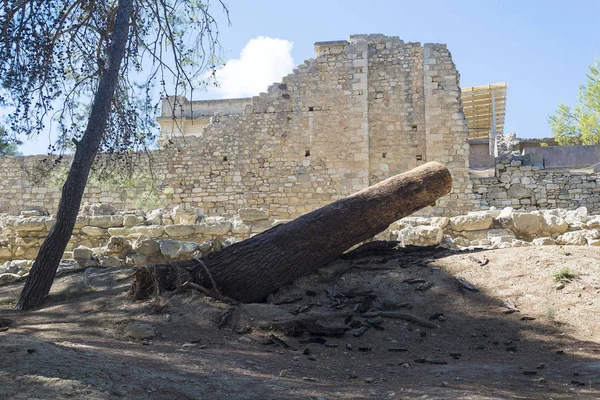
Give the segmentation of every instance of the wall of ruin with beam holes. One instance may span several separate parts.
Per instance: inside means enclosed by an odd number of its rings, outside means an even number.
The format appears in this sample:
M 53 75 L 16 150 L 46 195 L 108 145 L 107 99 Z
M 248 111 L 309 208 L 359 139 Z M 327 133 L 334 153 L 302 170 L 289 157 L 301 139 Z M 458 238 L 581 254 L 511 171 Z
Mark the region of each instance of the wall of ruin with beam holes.
M 159 121 L 162 126 L 163 144 L 168 137 L 172 144 L 166 148 L 153 152 L 154 172 L 163 206 L 183 205 L 203 208 L 208 215 L 231 214 L 244 207 L 265 207 L 277 218 L 295 217 L 431 160 L 441 161 L 450 169 L 453 179 L 453 191 L 424 212 L 436 215 L 456 215 L 467 211 L 478 205 L 472 193 L 468 175 L 467 123 L 461 109 L 458 71 L 445 44 L 405 43 L 397 37 L 378 35 L 354 35 L 347 40 L 315 43 L 316 57 L 306 61 L 265 92 L 254 98 L 186 104 L 176 108 L 177 126 L 171 130 L 173 110 L 168 107 L 175 99 L 167 99 Z M 23 209 L 38 207 L 54 212 L 58 203 L 60 187 L 33 182 L 31 171 L 43 156 L 5 157 L 0 160 L 0 212 L 16 213 Z M 121 209 L 133 209 L 144 188 L 136 187 L 117 191 L 91 183 L 87 189 L 84 201 L 110 203 Z M 219 109 L 223 115 L 211 115 Z M 147 170 L 143 161 L 140 170 Z M 186 135 L 178 135 L 181 128 Z M 196 108 L 196 115 L 189 115 Z
M 600 176 L 590 168 L 546 168 L 528 163 L 521 157 L 497 158 L 494 177 L 482 177 L 468 174 L 469 148 L 467 138 L 467 123 L 461 109 L 458 72 L 445 45 L 405 43 L 398 38 L 379 35 L 354 35 L 347 41 L 319 42 L 315 44 L 316 57 L 306 61 L 264 93 L 253 98 L 203 101 L 186 103 L 185 99 L 163 99 L 162 115 L 157 118 L 162 130 L 160 143 L 169 145 L 153 152 L 153 176 L 144 157 L 133 179 L 118 185 L 90 181 L 83 200 L 92 203 L 109 203 L 120 209 L 148 209 L 181 205 L 202 208 L 206 215 L 234 216 L 240 208 L 266 208 L 275 219 L 293 218 L 430 160 L 442 161 L 453 175 L 453 191 L 421 214 L 449 216 L 494 207 L 500 208 L 508 206 L 521 210 L 587 207 L 591 215 L 600 213 Z M 16 214 L 37 208 L 54 213 L 60 196 L 60 171 L 49 177 L 39 178 L 45 156 L 0 157 L 0 213 Z M 157 190 L 148 192 L 152 182 Z

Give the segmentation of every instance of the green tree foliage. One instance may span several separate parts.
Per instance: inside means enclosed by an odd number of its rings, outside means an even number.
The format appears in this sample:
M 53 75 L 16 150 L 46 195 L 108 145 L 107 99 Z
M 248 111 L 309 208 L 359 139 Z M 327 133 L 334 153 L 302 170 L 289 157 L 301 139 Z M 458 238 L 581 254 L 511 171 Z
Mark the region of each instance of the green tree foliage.
M 564 104 L 560 104 L 557 110 L 553 115 L 549 117 L 549 121 L 553 134 L 560 145 L 585 145 L 600 144 L 600 63 L 597 59 L 593 65 L 589 67 L 589 72 L 587 75 L 586 84 L 580 86 L 579 91 L 577 104 L 572 108 Z
M 22 142 L 13 138 L 9 138 L 4 127 L 0 125 L 0 157 L 5 156 L 13 156 L 22 154 L 18 151 L 18 147 Z

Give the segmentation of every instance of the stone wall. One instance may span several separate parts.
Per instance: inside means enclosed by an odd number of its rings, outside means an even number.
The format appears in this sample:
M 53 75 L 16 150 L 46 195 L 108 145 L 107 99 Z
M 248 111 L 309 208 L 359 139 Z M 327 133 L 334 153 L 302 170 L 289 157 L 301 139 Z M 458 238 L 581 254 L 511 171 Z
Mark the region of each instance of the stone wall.
M 308 60 L 265 92 L 251 99 L 241 114 L 215 115 L 207 126 L 196 136 L 173 137 L 171 146 L 152 154 L 159 191 L 169 189 L 171 193 L 164 204 L 200 207 L 210 214 L 232 214 L 241 207 L 267 208 L 277 218 L 293 218 L 348 195 L 395 174 L 406 171 L 422 163 L 435 160 L 445 163 L 453 177 L 453 191 L 424 212 L 437 215 L 454 215 L 466 212 L 474 205 L 467 167 L 468 158 L 467 125 L 461 106 L 458 72 L 445 45 L 433 44 L 405 43 L 398 38 L 379 35 L 354 35 L 348 41 L 320 42 L 315 44 L 316 58 Z M 15 213 L 29 206 L 40 206 L 52 213 L 57 207 L 58 189 L 33 184 L 21 166 L 34 163 L 34 158 L 6 158 L 0 159 L 0 211 Z M 141 188 L 135 187 L 117 194 L 105 187 L 91 185 L 86 192 L 85 201 L 114 203 L 118 208 L 130 208 Z M 193 121 L 182 107 L 182 129 Z M 140 170 L 149 170 L 144 160 L 140 166 Z M 241 99 L 235 103 L 236 107 L 248 100 Z
M 489 144 L 488 140 L 470 140 L 469 143 L 470 147 L 469 152 L 469 167 L 472 169 L 476 169 L 480 170 L 494 168 L 495 166 L 495 157 L 492 155 L 490 155 Z
M 496 169 L 496 176 L 487 178 L 473 178 L 473 189 L 476 198 L 479 203 L 474 209 L 509 206 L 516 209 L 531 210 L 538 210 L 558 208 L 573 209 L 584 206 L 593 214 L 600 214 L 600 174 L 591 172 L 559 169 L 541 169 L 540 167 L 523 165 L 523 157 L 497 158 Z
M 171 210 L 157 210 L 147 213 L 138 210 L 118 212 L 108 205 L 96 204 L 83 209 L 65 255 L 59 266 L 58 274 L 96 267 L 144 266 L 148 263 L 164 263 L 174 260 L 187 260 L 204 256 L 285 221 L 271 219 L 266 209 L 241 209 L 234 218 L 205 217 L 199 209 L 177 207 Z M 579 245 L 600 246 L 600 216 L 590 216 L 584 206 L 574 210 L 555 209 L 542 211 L 524 212 L 508 207 L 502 210 L 493 209 L 452 217 L 408 217 L 392 223 L 387 230 L 377 235 L 374 239 L 398 241 L 400 246 L 440 246 L 452 249 L 518 247 L 536 245 Z M 38 215 L 34 212 L 25 212 L 23 216 L 0 217 L 0 285 L 22 280 L 27 276 L 41 243 L 53 221 L 52 218 Z M 483 266 L 487 261 L 481 260 Z
M 600 145 L 580 145 L 576 146 L 550 146 L 524 147 L 522 154 L 536 157 L 537 159 L 542 161 L 541 165 L 547 168 L 577 168 L 594 166 L 600 163 Z
M 590 216 L 585 206 L 573 210 L 557 209 L 527 212 L 515 210 L 510 206 L 501 210 L 492 208 L 486 211 L 472 212 L 466 215 L 451 217 L 436 217 L 430 218 L 408 217 L 395 222 L 385 231 L 376 236 L 377 239 L 399 241 L 402 246 L 431 246 L 438 245 L 454 249 L 475 248 L 495 248 L 518 247 L 537 245 L 579 245 L 600 246 L 600 216 Z
M 233 243 L 287 221 L 272 219 L 267 209 L 240 209 L 235 216 L 230 218 L 205 216 L 201 209 L 177 206 L 173 209 L 158 209 L 147 213 L 141 210 L 117 211 L 113 206 L 106 204 L 96 204 L 89 206 L 85 205 L 79 215 L 63 259 L 94 259 L 97 264 L 103 266 L 115 266 L 125 262 L 128 255 L 132 257 L 131 264 L 142 265 L 148 262 L 163 263 L 173 259 L 189 259 L 193 257 L 200 257 L 225 245 Z M 54 218 L 37 211 L 31 211 L 19 216 L 0 216 L 0 263 L 12 260 L 33 260 L 37 255 L 39 248 L 54 222 Z
M 62 182 L 67 173 L 65 169 L 70 163 L 72 158 L 69 154 L 63 157 L 62 166 L 52 170 L 47 174 L 41 172 L 49 169 L 48 163 L 52 163 L 53 157 L 39 156 L 26 156 L 0 157 L 0 213 L 17 214 L 23 210 L 39 209 L 47 213 L 54 213 L 59 203 Z M 108 188 L 106 183 L 89 181 L 84 194 L 84 201 L 92 203 L 109 203 L 120 209 L 134 209 L 142 196 L 148 195 L 150 181 L 143 185 L 138 181 L 130 186 L 123 186 L 119 188 Z M 172 149 L 168 151 L 159 151 L 153 152 L 153 161 L 160 178 L 157 193 L 161 194 L 168 185 L 163 183 L 174 167 L 168 158 L 178 150 Z M 151 176 L 147 158 L 140 157 L 137 168 L 149 180 Z M 171 195 L 167 196 L 163 195 L 154 206 L 171 204 L 173 200 Z

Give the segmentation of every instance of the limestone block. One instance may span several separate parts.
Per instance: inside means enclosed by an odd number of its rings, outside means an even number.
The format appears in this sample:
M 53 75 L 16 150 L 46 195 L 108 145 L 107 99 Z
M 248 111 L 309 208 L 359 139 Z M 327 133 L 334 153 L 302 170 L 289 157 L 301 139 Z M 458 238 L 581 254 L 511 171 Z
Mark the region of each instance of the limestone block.
M 232 220 L 232 227 L 231 229 L 232 233 L 236 234 L 240 234 L 244 235 L 245 234 L 249 234 L 251 230 L 251 226 L 247 224 L 246 224 L 240 219 L 237 218 Z
M 566 214 L 564 218 L 565 220 L 571 228 L 576 228 L 576 229 L 585 227 L 588 220 L 589 219 L 588 215 L 588 211 L 586 207 L 580 207 L 575 210 L 571 210 L 566 212 Z
M 410 226 L 405 228 L 400 231 L 396 231 L 392 233 L 392 237 L 396 235 L 398 241 L 400 241 L 402 246 L 433 246 L 441 243 L 443 238 L 443 232 L 441 228 L 433 226 Z
M 251 224 L 251 233 L 260 233 L 265 231 L 273 227 L 272 221 L 268 220 L 264 220 L 260 221 L 257 221 Z
M 25 256 L 25 249 L 22 248 L 22 247 L 18 247 L 14 249 L 14 253 L 15 257 L 21 257 Z
M 213 235 L 222 236 L 227 234 L 231 229 L 232 224 L 231 221 L 223 217 L 207 217 L 200 223 L 195 226 L 195 230 L 196 234 L 207 235 Z
M 146 226 L 137 226 L 130 228 L 130 235 L 142 236 L 142 235 L 154 238 L 160 238 L 164 233 L 164 226 L 158 225 L 148 225 Z
M 0 259 L 8 259 L 12 258 L 12 253 L 9 247 L 0 247 Z
M 82 215 L 78 215 L 76 221 L 74 228 L 77 229 L 79 229 L 85 226 L 88 226 L 89 224 L 89 217 Z
M 42 209 L 37 208 L 33 208 L 29 210 L 22 210 L 19 214 L 23 217 L 36 217 L 45 216 L 48 214 Z
M 0 273 L 0 285 L 3 285 L 12 283 L 21 280 L 22 278 L 20 275 L 11 273 Z
M 29 217 L 27 218 L 11 218 L 6 221 L 6 226 L 11 230 L 15 232 L 38 232 L 46 230 L 46 221 L 51 219 L 48 217 Z
M 219 251 L 226 247 L 227 247 L 228 244 L 227 239 L 226 239 L 222 237 L 217 237 L 219 238 L 215 238 L 212 242 L 212 250 L 215 251 Z
M 568 230 L 568 223 L 562 218 L 556 215 L 550 215 L 552 214 L 543 213 L 541 220 L 541 231 L 549 233 L 550 235 L 557 234 L 562 234 Z
M 411 226 L 426 225 L 435 226 L 439 227 L 443 229 L 448 225 L 449 221 L 449 217 L 407 217 L 393 223 L 403 227 L 394 229 L 395 230 L 400 230 L 407 226 Z
M 252 222 L 265 220 L 269 219 L 270 215 L 269 211 L 264 208 L 240 208 L 238 212 L 240 219 L 244 222 Z
M 512 185 L 511 185 L 508 191 L 507 192 L 509 198 L 513 198 L 520 199 L 529 198 L 533 197 L 533 193 L 529 190 L 525 188 L 522 184 L 517 183 Z
M 101 228 L 97 227 L 86 226 L 81 228 L 81 232 L 88 236 L 95 237 L 97 237 L 105 235 L 108 233 L 106 229 Z
M 172 211 L 171 216 L 174 224 L 191 225 L 195 224 L 204 218 L 204 214 L 203 210 L 199 208 L 189 207 L 180 205 L 175 207 Z
M 586 226 L 587 229 L 595 229 L 600 228 L 600 216 L 595 216 L 593 217 L 587 221 Z
M 488 239 L 488 231 L 489 230 L 485 229 L 483 230 L 465 231 L 461 231 L 460 233 L 460 237 L 464 238 L 470 241 L 477 241 L 481 240 Z
M 189 237 L 195 234 L 195 229 L 194 225 L 183 225 L 177 224 L 179 225 L 166 225 L 164 229 L 166 234 L 171 237 Z
M 467 247 L 471 246 L 471 242 L 468 240 L 464 238 L 460 237 L 457 237 L 452 239 L 452 244 L 456 246 L 463 247 Z
M 17 273 L 21 270 L 20 269 L 17 265 L 14 265 L 12 261 L 7 261 L 2 265 L 0 267 L 0 273 L 8 273 L 19 274 Z
M 532 244 L 538 246 L 552 245 L 556 245 L 556 240 L 548 237 L 544 237 L 542 238 L 537 238 L 532 241 Z
M 539 215 L 527 213 L 513 212 L 512 215 L 512 224 L 514 231 L 520 236 L 527 237 L 536 236 L 541 230 L 542 224 L 541 220 L 543 219 Z
M 16 251 L 15 250 L 15 255 L 19 253 L 21 257 L 25 259 L 35 259 L 37 256 L 39 252 L 39 247 L 30 248 L 26 248 L 18 247 Z
M 139 253 L 147 257 L 154 256 L 160 252 L 160 247 L 158 242 L 151 238 L 146 236 L 141 236 L 133 243 L 132 248 L 132 252 Z
M 119 227 L 123 226 L 123 217 L 119 215 L 99 215 L 97 216 L 93 216 L 89 217 L 89 226 L 102 228 Z
M 33 260 L 13 260 L 12 262 L 11 260 L 11 265 L 14 265 L 20 268 L 21 269 L 29 270 L 32 266 L 33 264 Z
M 193 253 L 197 251 L 199 247 L 198 243 L 193 242 L 189 242 L 177 241 L 169 239 L 160 239 L 159 242 L 160 250 L 163 255 L 169 259 L 189 259 L 193 257 Z
M 138 253 L 135 253 L 127 255 L 125 263 L 129 265 L 142 266 L 146 265 L 148 261 L 146 256 L 142 254 Z
M 93 253 L 91 249 L 87 247 L 83 246 L 80 246 L 73 249 L 73 258 L 76 260 L 88 260 L 92 258 Z
M 16 274 L 22 276 L 26 274 L 30 271 L 33 261 L 31 260 L 11 260 L 13 261 L 8 261 L 1 266 L 0 267 L 0 273 L 9 273 Z
M 124 228 L 108 228 L 107 231 L 110 236 L 129 236 L 130 234 L 130 228 L 126 227 L 122 227 Z
M 143 216 L 135 215 L 124 215 L 123 218 L 123 226 L 125 227 L 129 227 L 143 224 L 144 220 Z
M 74 237 L 72 236 L 70 241 L 69 244 L 72 244 L 71 249 L 72 250 L 77 247 L 82 246 L 89 247 L 89 248 L 93 247 L 93 243 L 92 242 L 89 238 L 85 236 L 79 237 Z
M 495 229 L 490 229 L 486 231 L 487 235 L 487 238 L 490 239 L 494 237 L 501 237 L 499 236 L 508 237 L 516 237 L 515 233 L 509 229 L 503 228 L 499 228 Z
M 88 215 L 94 216 L 107 215 L 112 215 L 116 214 L 117 210 L 113 205 L 105 203 L 94 203 L 96 204 L 91 204 L 87 206 Z M 84 207 L 86 207 L 85 204 Z
M 122 260 L 117 257 L 113 256 L 105 256 L 100 258 L 99 259 L 99 265 L 102 267 L 108 268 L 113 267 L 120 267 L 122 264 Z
M 163 224 L 162 219 L 163 214 L 168 214 L 170 210 L 164 209 L 155 209 L 146 214 L 146 219 L 147 223 L 151 225 L 161 225 Z
M 56 276 L 60 276 L 66 273 L 69 273 L 79 271 L 86 268 L 83 266 L 78 262 L 75 260 L 63 260 L 65 259 L 61 260 L 57 269 Z
M 532 243 L 530 242 L 518 239 L 514 239 L 511 243 L 510 241 L 510 247 L 527 247 L 532 245 Z
M 473 214 L 460 216 L 450 218 L 450 226 L 452 230 L 457 231 L 469 231 L 487 229 L 491 227 L 493 222 L 493 219 L 491 215 L 484 213 Z
M 497 248 L 501 245 L 504 244 L 508 244 L 508 246 L 502 246 L 505 247 L 509 247 L 511 243 L 515 240 L 515 236 L 496 236 L 498 237 L 493 237 L 489 239 L 492 246 L 492 247 Z
M 576 231 L 567 232 L 557 237 L 556 243 L 560 245 L 587 245 L 588 241 L 587 237 L 589 231 L 585 230 L 580 230 Z
M 199 251 L 203 253 L 203 254 L 211 252 L 211 251 L 213 248 L 213 242 L 211 241 L 206 241 L 200 244 L 199 245 Z
M 108 254 L 113 255 L 120 256 L 124 256 L 131 250 L 131 245 L 128 240 L 123 237 L 119 236 L 113 236 L 109 238 L 109 239 L 106 245 L 106 249 Z
M 391 231 L 398 230 L 398 231 L 403 229 L 407 226 L 414 226 L 403 222 L 405 218 L 402 219 L 397 221 L 396 221 L 389 225 L 388 229 L 391 233 Z

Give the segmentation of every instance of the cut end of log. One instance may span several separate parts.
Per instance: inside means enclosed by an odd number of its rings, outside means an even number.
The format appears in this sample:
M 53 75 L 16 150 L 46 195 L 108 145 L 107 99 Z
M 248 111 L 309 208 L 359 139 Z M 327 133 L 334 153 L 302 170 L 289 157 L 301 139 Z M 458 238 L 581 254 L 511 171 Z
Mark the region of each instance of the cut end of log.
M 147 267 L 136 267 L 134 274 L 134 280 L 132 286 L 132 293 L 134 300 L 143 300 L 147 299 L 158 292 L 158 287 L 157 282 L 152 273 Z
M 193 277 L 191 272 L 187 268 L 171 264 L 160 266 L 136 267 L 134 275 L 134 281 L 132 285 L 132 295 L 135 300 L 143 300 L 158 294 L 163 291 L 172 291 L 178 288 L 188 282 L 193 281 Z

